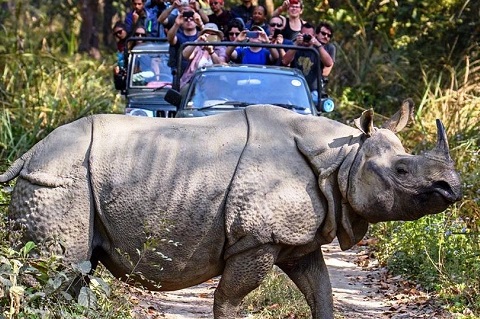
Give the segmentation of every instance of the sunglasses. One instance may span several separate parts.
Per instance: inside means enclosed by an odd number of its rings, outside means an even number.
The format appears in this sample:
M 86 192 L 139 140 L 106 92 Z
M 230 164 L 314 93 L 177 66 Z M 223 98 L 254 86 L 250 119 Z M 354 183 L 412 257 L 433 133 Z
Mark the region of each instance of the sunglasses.
M 135 36 L 140 37 L 147 35 L 144 33 L 135 33 Z
M 119 36 L 120 36 L 123 31 L 123 29 L 119 30 L 115 32 L 114 31 L 114 35 L 118 37 Z
M 241 33 L 237 32 L 229 32 L 229 35 L 232 36 L 237 36 Z
M 270 25 L 269 23 L 270 27 L 278 27 L 279 28 L 283 26 L 283 24 L 281 23 L 270 23 Z
M 331 35 L 333 34 L 329 33 L 323 31 L 320 31 L 320 32 L 323 36 L 331 38 L 333 36 Z
M 221 3 L 219 2 L 211 2 L 210 5 L 218 5 Z

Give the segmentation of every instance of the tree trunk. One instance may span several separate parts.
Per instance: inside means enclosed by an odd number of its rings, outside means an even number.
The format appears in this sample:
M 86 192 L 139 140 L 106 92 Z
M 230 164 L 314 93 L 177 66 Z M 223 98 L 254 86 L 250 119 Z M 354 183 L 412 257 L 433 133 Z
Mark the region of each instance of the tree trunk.
M 113 0 L 103 0 L 103 36 L 103 42 L 106 47 L 109 48 L 116 49 L 115 40 L 112 34 L 113 18 L 117 12 L 116 11 L 116 10 L 113 6 Z
M 97 12 L 99 7 L 98 0 L 80 0 L 80 15 L 82 19 L 82 22 L 80 30 L 80 42 L 78 52 L 86 52 L 96 59 L 100 59 L 101 57 L 99 47 L 99 41 L 97 27 Z

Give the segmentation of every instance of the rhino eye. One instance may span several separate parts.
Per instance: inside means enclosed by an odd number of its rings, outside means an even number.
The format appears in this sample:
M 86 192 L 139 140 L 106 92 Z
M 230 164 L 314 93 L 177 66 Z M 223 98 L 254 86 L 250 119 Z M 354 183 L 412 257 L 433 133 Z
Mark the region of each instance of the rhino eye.
M 401 175 L 405 175 L 408 174 L 408 171 L 401 167 L 397 167 L 397 174 Z

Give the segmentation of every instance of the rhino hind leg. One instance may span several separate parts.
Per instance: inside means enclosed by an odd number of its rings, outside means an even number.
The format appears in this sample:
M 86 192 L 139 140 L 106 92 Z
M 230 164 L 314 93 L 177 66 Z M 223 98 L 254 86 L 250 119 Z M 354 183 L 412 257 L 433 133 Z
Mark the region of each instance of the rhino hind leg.
M 263 245 L 229 257 L 226 262 L 225 268 L 218 286 L 215 291 L 214 298 L 214 319 L 227 319 L 236 318 L 239 306 L 246 295 L 259 286 L 273 266 L 279 250 L 277 247 L 270 245 Z
M 19 176 L 14 190 L 9 211 L 9 218 L 13 230 L 20 230 L 21 243 L 31 240 L 40 245 L 44 246 L 49 251 L 63 256 L 66 264 L 89 260 L 91 256 L 91 242 L 93 226 L 92 219 L 92 204 L 90 188 L 86 178 L 86 171 L 84 168 L 83 178 L 77 178 L 68 186 L 49 187 L 36 185 Z
M 327 268 L 320 248 L 313 252 L 293 262 L 283 263 L 278 265 L 296 285 L 304 295 L 309 306 L 312 312 L 312 319 L 334 319 L 333 308 L 332 290 Z

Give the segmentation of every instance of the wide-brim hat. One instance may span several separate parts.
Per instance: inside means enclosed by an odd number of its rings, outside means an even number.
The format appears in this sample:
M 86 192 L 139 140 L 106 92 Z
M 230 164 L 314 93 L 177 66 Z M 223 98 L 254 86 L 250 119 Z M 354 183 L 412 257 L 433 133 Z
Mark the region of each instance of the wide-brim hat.
M 258 31 L 265 32 L 265 31 L 262 27 L 257 25 L 252 25 L 254 26 L 250 27 L 250 31 Z
M 199 35 L 200 36 L 207 32 L 208 31 L 214 33 L 220 37 L 220 40 L 224 38 L 224 36 L 223 32 L 219 30 L 218 26 L 214 23 L 206 23 L 201 31 Z

